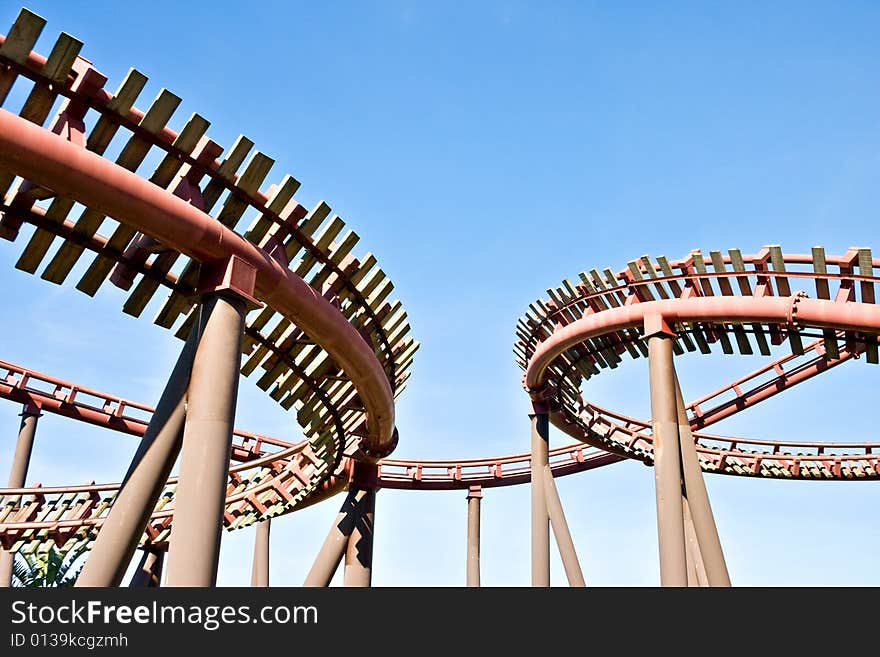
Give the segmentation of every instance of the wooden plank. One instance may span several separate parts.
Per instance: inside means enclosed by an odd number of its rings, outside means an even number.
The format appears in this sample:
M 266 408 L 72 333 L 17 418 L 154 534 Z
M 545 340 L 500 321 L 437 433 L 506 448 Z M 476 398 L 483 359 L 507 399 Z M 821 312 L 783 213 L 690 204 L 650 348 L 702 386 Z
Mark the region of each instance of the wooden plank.
M 647 254 L 640 259 L 646 271 L 648 278 L 655 279 L 657 278 L 657 273 L 654 264 Z M 661 299 L 669 299 L 670 296 L 665 286 L 660 282 L 655 282 L 655 288 Z
M 812 248 L 813 271 L 817 274 L 815 281 L 817 298 L 828 300 L 830 299 L 830 292 L 828 279 L 824 277 L 827 273 L 827 267 L 824 247 L 816 246 Z M 838 359 L 839 355 L 838 342 L 836 332 L 832 329 L 827 328 L 823 330 L 823 343 L 827 356 L 833 359 Z
M 672 279 L 676 276 L 670 265 L 666 256 L 661 255 L 657 257 L 657 262 L 663 277 Z M 673 298 L 680 298 L 682 294 L 682 289 L 677 280 L 668 280 L 666 283 L 670 291 Z M 679 333 L 679 339 L 684 345 L 687 350 L 691 352 L 696 349 L 693 341 L 687 331 Z M 685 328 L 695 332 L 694 327 L 689 323 L 682 323 Z
M 158 280 L 150 277 L 141 277 L 123 305 L 123 312 L 138 317 L 143 311 L 161 284 Z M 181 255 L 178 251 L 167 251 L 157 255 L 151 265 L 151 270 L 163 274 L 167 274 Z
M 786 329 L 792 353 L 796 355 L 800 355 L 804 354 L 802 340 L 798 329 L 789 325 Z M 771 265 L 774 272 L 786 272 L 783 254 L 781 248 L 777 245 L 771 245 L 769 248 Z M 783 297 L 791 297 L 792 295 L 789 283 L 788 278 L 783 276 L 774 276 L 778 296 Z
M 812 251 L 813 269 L 814 273 L 818 274 L 815 280 L 817 298 L 828 300 L 830 299 L 830 293 L 828 279 L 824 277 L 827 273 L 827 268 L 825 252 L 824 248 L 820 246 L 813 246 Z
M 268 212 L 259 215 L 253 222 L 243 237 L 254 243 L 260 245 L 263 239 L 274 222 L 266 215 L 269 213 L 277 215 L 283 219 L 282 213 L 300 186 L 300 182 L 287 174 L 281 184 L 277 186 L 272 193 L 266 206 Z
M 691 328 L 694 340 L 696 343 L 699 350 L 702 354 L 711 354 L 711 349 L 705 336 L 702 328 L 698 322 L 691 322 Z
M 114 114 L 119 117 L 126 118 L 136 99 L 146 84 L 147 77 L 132 67 L 128 72 L 121 85 L 109 102 L 107 108 L 109 114 Z M 95 126 L 89 134 L 86 140 L 86 148 L 98 154 L 103 154 L 113 137 L 122 125 L 111 117 L 102 114 Z
M 654 301 L 654 297 L 647 285 L 640 284 L 643 278 L 639 265 L 637 261 L 630 261 L 627 265 L 633 279 L 629 286 L 630 291 L 641 301 L 646 302 Z
M 694 250 L 691 255 L 694 269 L 696 273 L 701 275 L 700 280 L 701 289 L 704 296 L 714 296 L 714 291 L 712 287 L 710 279 L 705 276 L 708 273 L 703 256 L 700 250 Z M 733 349 L 727 333 L 727 328 L 724 324 L 708 323 L 709 336 L 716 335 L 721 344 L 724 354 L 733 354 Z
M 225 158 L 215 173 L 211 174 L 211 178 L 202 193 L 205 212 L 210 212 L 225 190 L 228 183 L 232 181 L 235 174 L 244 161 L 248 153 L 253 148 L 254 143 L 243 135 L 240 135 L 229 150 Z
M 53 232 L 39 228 L 33 233 L 15 266 L 16 268 L 29 273 L 35 273 L 52 244 L 56 236 Z M 57 197 L 52 200 L 45 216 L 46 220 L 62 225 L 74 204 L 74 200 L 63 197 Z
M 59 86 L 64 84 L 82 46 L 82 42 L 63 32 L 56 43 L 40 74 Z M 25 102 L 19 114 L 22 118 L 42 126 L 58 94 L 56 85 L 51 88 L 41 85 L 35 85 Z
M 20 64 L 24 64 L 46 23 L 45 19 L 25 8 L 22 8 L 0 48 L 0 55 Z M 15 72 L 7 68 L 0 73 L 0 106 L 4 102 L 17 76 Z
M 299 229 L 306 237 L 310 237 L 330 214 L 331 208 L 325 201 L 321 200 L 304 218 Z M 285 250 L 289 262 L 293 263 L 298 253 L 303 246 L 296 238 L 292 237 L 285 243 Z
M 769 248 L 771 264 L 774 272 L 782 272 L 786 271 L 783 254 L 780 246 L 772 244 Z M 778 296 L 788 297 L 791 296 L 791 290 L 787 277 L 778 276 L 774 276 Z
M 242 175 L 236 183 L 235 187 L 248 196 L 254 195 L 259 189 L 274 164 L 275 160 L 258 151 L 256 151 L 246 166 Z M 242 199 L 230 193 L 226 199 L 222 208 L 216 217 L 217 221 L 230 228 L 234 228 L 249 204 L 248 200 Z
M 858 248 L 858 254 L 859 274 L 863 277 L 873 278 L 873 273 L 872 256 L 870 248 Z M 878 364 L 878 347 L 875 334 L 866 333 L 865 338 L 866 358 L 867 362 L 874 364 Z M 875 304 L 875 293 L 873 281 L 862 280 L 860 284 L 861 302 L 867 304 Z
M 598 292 L 598 288 L 588 275 L 584 272 L 580 272 L 579 276 L 581 280 L 581 285 L 586 292 L 584 299 L 589 304 L 595 304 L 598 308 L 599 312 L 608 308 L 608 303 L 604 297 Z
M 691 257 L 695 271 L 701 275 L 707 274 L 704 258 L 700 250 L 697 249 L 691 252 Z M 714 291 L 711 284 L 711 280 L 702 275 L 699 279 L 699 283 L 703 296 L 714 296 Z
M 623 290 L 620 282 L 613 271 L 609 268 L 604 268 L 604 272 L 607 282 L 610 287 L 608 294 L 611 297 L 616 297 L 620 305 L 624 304 L 626 300 L 626 296 Z
M 383 282 L 367 297 L 367 304 L 371 307 L 374 312 L 378 312 L 379 307 L 393 290 L 394 286 L 391 280 L 386 277 Z
M 333 239 L 341 232 L 345 225 L 341 218 L 336 214 L 317 236 L 314 244 L 317 249 L 326 256 Z M 304 279 L 308 277 L 309 273 L 314 265 L 318 263 L 318 259 L 312 251 L 309 251 L 296 266 L 295 272 L 299 277 Z
M 753 296 L 753 293 L 742 255 L 740 250 L 735 248 L 728 251 L 734 271 L 738 274 L 736 278 L 742 296 Z M 769 345 L 763 327 L 760 323 L 753 323 L 752 326 L 754 336 L 761 354 L 767 356 L 771 355 Z
M 193 112 L 175 139 L 172 145 L 174 149 L 192 156 L 210 126 L 210 122 L 198 114 Z M 170 152 L 165 154 L 151 176 L 149 180 L 158 186 L 167 187 L 171 185 L 183 166 L 182 162 L 175 152 Z
M 330 262 L 338 266 L 342 261 L 353 249 L 359 240 L 359 236 L 350 229 L 340 243 L 331 245 L 329 249 L 330 257 Z M 312 287 L 323 293 L 322 289 L 324 284 L 335 272 L 330 268 L 325 266 L 320 270 L 315 275 L 309 282 Z
M 245 362 L 241 369 L 242 374 L 249 376 L 266 357 L 270 351 L 268 347 L 263 344 L 259 344 L 254 351 Z M 273 329 L 266 338 L 272 344 L 276 343 L 297 330 L 287 319 L 283 318 Z
M 675 276 L 666 256 L 662 255 L 657 257 L 658 266 L 659 265 L 664 277 L 671 278 Z M 668 280 L 667 284 L 672 293 L 673 297 L 678 298 L 682 296 L 681 288 L 677 280 Z

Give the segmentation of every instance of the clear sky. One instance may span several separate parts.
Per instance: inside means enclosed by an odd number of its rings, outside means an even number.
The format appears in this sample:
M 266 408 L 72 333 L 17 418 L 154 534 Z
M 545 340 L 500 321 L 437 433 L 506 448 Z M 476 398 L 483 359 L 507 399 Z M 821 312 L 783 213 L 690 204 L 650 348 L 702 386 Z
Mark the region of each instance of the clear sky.
M 242 132 L 277 161 L 272 180 L 290 172 L 303 183 L 299 198 L 308 206 L 323 198 L 363 237 L 357 252 L 374 251 L 409 312 L 414 337 L 422 342 L 408 389 L 399 405 L 400 457 L 474 457 L 526 451 L 529 443 L 528 405 L 511 352 L 516 318 L 548 287 L 593 266 L 620 268 L 643 253 L 681 257 L 694 248 L 755 250 L 770 242 L 796 253 L 822 243 L 833 254 L 857 244 L 880 250 L 877 222 L 880 192 L 880 7 L 875 2 L 676 3 L 168 2 L 132 3 L 31 0 L 27 6 L 49 20 L 37 49 L 46 54 L 61 30 L 85 41 L 84 53 L 116 86 L 131 65 L 151 78 L 137 105 L 143 106 L 164 86 L 185 100 L 170 124 L 178 129 L 194 110 L 213 122 L 208 134 L 227 147 Z M 880 550 L 880 487 L 873 483 L 776 482 L 708 476 L 707 483 L 734 584 L 880 584 L 875 556 Z M 4 325 L 0 358 L 154 405 L 180 343 L 162 329 L 122 314 L 123 294 L 107 284 L 94 300 L 13 269 L 28 232 L 15 244 L 0 242 L 0 284 Z M 654 585 L 659 582 L 652 472 L 639 463 L 623 463 L 559 480 L 559 488 L 588 584 Z M 465 576 L 465 493 L 382 491 L 377 500 L 374 584 L 461 585 Z M 770 438 L 876 441 L 876 371 L 860 359 L 717 426 L 712 431 Z M 47 415 L 40 422 L 29 482 L 53 484 L 119 480 L 135 447 L 134 439 Z M 527 486 L 487 491 L 483 504 L 483 583 L 490 585 L 529 583 L 529 495 Z M 276 519 L 272 529 L 272 583 L 300 585 L 342 499 Z M 642 359 L 592 380 L 585 396 L 625 412 L 648 417 L 647 369 Z M 242 382 L 237 426 L 290 439 L 301 436 L 294 421 L 246 379 Z M 752 369 L 758 359 L 689 356 L 679 365 L 686 397 L 693 398 Z M 219 584 L 246 585 L 249 581 L 253 528 L 224 534 Z M 0 402 L 0 472 L 8 471 L 20 408 Z M 7 32 L 21 5 L 9 0 L 0 3 L 0 31 Z M 553 582 L 564 585 L 564 575 L 554 551 Z M 568 442 L 557 430 L 552 444 Z

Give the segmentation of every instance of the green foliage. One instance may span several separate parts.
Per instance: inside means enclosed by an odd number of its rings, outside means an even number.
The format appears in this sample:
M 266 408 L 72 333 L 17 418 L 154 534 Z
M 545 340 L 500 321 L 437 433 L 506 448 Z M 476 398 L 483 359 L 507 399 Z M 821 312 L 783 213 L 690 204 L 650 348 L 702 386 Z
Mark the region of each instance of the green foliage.
M 26 587 L 30 588 L 45 587 L 72 587 L 81 569 L 81 565 L 74 571 L 74 567 L 85 550 L 85 546 L 64 555 L 53 546 L 49 551 L 32 553 L 27 555 L 17 554 L 13 566 L 13 574 L 12 583 L 14 587 Z

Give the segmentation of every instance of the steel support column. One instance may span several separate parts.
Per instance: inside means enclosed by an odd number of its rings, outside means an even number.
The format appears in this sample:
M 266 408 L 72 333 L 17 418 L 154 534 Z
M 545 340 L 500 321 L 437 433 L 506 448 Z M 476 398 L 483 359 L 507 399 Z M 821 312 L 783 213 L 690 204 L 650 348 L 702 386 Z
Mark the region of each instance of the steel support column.
M 269 587 L 270 541 L 270 519 L 266 519 L 256 524 L 256 531 L 253 560 L 252 568 L 251 587 Z
M 467 497 L 468 504 L 467 527 L 467 550 L 466 573 L 466 586 L 471 587 L 480 587 L 480 510 L 482 495 L 482 486 L 470 486 Z
M 709 498 L 689 422 L 687 416 L 678 379 L 674 371 L 677 412 L 677 420 L 679 428 L 681 460 L 684 488 L 696 538 L 704 564 L 709 585 L 715 587 L 730 587 L 731 583 Z
M 687 587 L 695 587 L 699 586 L 697 579 L 692 550 L 692 546 L 689 540 L 686 543 L 686 552 L 687 574 Z
M 345 587 L 369 587 L 371 583 L 374 536 L 374 524 L 376 489 L 378 478 L 378 471 L 376 465 L 357 462 L 354 466 L 351 486 L 364 492 L 353 529 L 348 539 L 345 555 L 345 563 L 343 583 Z
M 704 562 L 694 528 L 690 512 L 687 498 L 682 496 L 682 508 L 685 531 L 686 543 L 686 550 L 688 574 L 688 587 L 701 587 L 708 586 L 708 580 L 706 573 Z
M 41 414 L 38 406 L 29 403 L 24 406 L 21 415 L 21 421 L 8 483 L 8 488 L 24 488 L 34 441 L 37 422 Z M 5 550 L 0 550 L 0 588 L 11 586 L 14 559 L 15 553 Z
M 213 587 L 216 582 L 230 453 L 238 387 L 242 336 L 246 302 L 244 298 L 230 292 L 209 295 L 203 299 L 200 311 L 207 316 L 193 363 L 191 380 L 187 393 L 187 406 L 174 511 L 174 524 L 169 543 L 167 585 L 173 586 Z
M 660 325 L 650 328 L 647 319 L 645 333 L 648 337 L 650 386 L 655 479 L 661 586 L 687 586 L 687 565 L 682 506 L 681 501 L 682 490 L 678 426 L 672 344 L 675 334 L 662 320 L 656 322 Z
M 109 513 L 97 535 L 75 587 L 103 587 L 120 585 L 180 451 L 186 410 L 186 393 L 197 345 L 200 327 L 197 322 L 191 331 L 175 364 Z
M 532 587 L 550 587 L 550 578 L 549 516 L 547 508 L 544 479 L 544 468 L 549 466 L 549 416 L 546 404 L 533 403 L 533 413 L 529 415 L 531 422 L 531 529 Z
M 136 570 L 130 582 L 129 587 L 157 587 L 161 586 L 162 569 L 164 561 L 165 549 L 152 547 L 143 549 L 143 554 Z
M 368 492 L 364 489 L 350 488 L 325 540 L 304 582 L 304 587 L 328 587 L 346 551 L 349 539 L 360 515 Z
M 565 517 L 563 509 L 553 476 L 552 471 L 548 465 L 544 470 L 545 497 L 550 521 L 570 587 L 585 587 L 585 582 L 576 551 Z

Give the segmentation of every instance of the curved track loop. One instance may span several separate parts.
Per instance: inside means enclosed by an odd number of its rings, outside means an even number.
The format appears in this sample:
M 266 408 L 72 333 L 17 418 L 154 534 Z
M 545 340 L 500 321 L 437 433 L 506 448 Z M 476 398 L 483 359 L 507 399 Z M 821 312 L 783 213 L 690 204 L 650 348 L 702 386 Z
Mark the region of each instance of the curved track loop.
M 260 470 L 246 467 L 244 489 L 257 493 L 271 489 L 288 511 L 323 486 L 346 456 L 374 461 L 395 447 L 394 400 L 403 390 L 418 343 L 408 336 L 407 316 L 399 301 L 387 301 L 393 287 L 370 253 L 359 260 L 352 252 L 359 239 L 323 200 L 309 210 L 294 199 L 300 183 L 290 175 L 260 191 L 274 163 L 243 135 L 227 150 L 205 136 L 210 122 L 195 113 L 176 131 L 167 125 L 182 100 L 164 88 L 144 111 L 134 106 L 148 78 L 132 68 L 114 93 L 103 89 L 108 79 L 79 53 L 83 43 L 63 33 L 45 58 L 32 50 L 46 21 L 23 9 L 6 37 L 0 36 L 0 115 L 0 238 L 27 240 L 15 267 L 61 285 L 80 264 L 76 289 L 94 296 L 106 281 L 128 292 L 122 311 L 138 317 L 152 305 L 156 323 L 185 338 L 193 322 L 205 270 L 234 256 L 256 271 L 254 294 L 265 305 L 249 313 L 245 323 L 242 374 L 261 373 L 256 383 L 285 409 L 295 408 L 308 444 L 274 443 L 279 455 Z M 134 433 L 141 428 L 117 406 L 111 419 L 84 408 L 81 417 Z M 243 459 L 258 458 L 267 440 L 242 436 L 235 455 Z M 76 391 L 70 390 L 59 410 L 70 409 Z M 250 214 L 249 227 L 236 228 Z M 160 286 L 169 289 L 166 299 L 158 293 Z
M 47 59 L 31 51 L 45 21 L 23 9 L 8 37 L 0 38 L 0 100 L 7 105 L 23 98 L 18 117 L 2 111 L 0 189 L 4 194 L 0 235 L 15 240 L 24 222 L 35 226 L 16 267 L 34 274 L 47 259 L 42 278 L 61 284 L 88 250 L 96 253 L 76 287 L 93 296 L 106 280 L 130 292 L 122 310 L 137 317 L 154 301 L 158 306 L 155 322 L 185 337 L 191 324 L 200 263 L 237 255 L 257 269 L 257 294 L 268 306 L 249 315 L 246 324 L 244 375 L 262 369 L 258 384 L 285 408 L 296 407 L 298 420 L 315 441 L 339 441 L 333 435 L 337 428 L 362 437 L 365 458 L 376 458 L 395 444 L 393 399 L 403 388 L 417 343 L 407 336 L 409 329 L 401 303 L 386 301 L 393 287 L 370 254 L 360 260 L 351 254 L 358 238 L 322 200 L 310 211 L 293 198 L 300 185 L 291 175 L 260 192 L 274 160 L 257 151 L 244 163 L 254 144 L 242 135 L 228 151 L 204 136 L 210 123 L 194 113 L 178 133 L 167 126 L 181 99 L 164 89 L 144 112 L 133 106 L 147 79 L 133 68 L 114 94 L 105 90 L 106 77 L 78 54 L 82 43 L 62 33 Z M 234 228 L 249 211 L 253 218 L 240 237 Z M 155 161 L 153 173 L 142 178 L 134 172 Z M 171 290 L 165 301 L 153 297 L 161 285 Z M 49 259 L 50 246 L 61 243 Z
M 688 405 L 691 428 L 697 431 L 846 361 L 863 355 L 868 362 L 877 364 L 880 309 L 875 304 L 875 270 L 880 264 L 867 248 L 852 248 L 841 256 L 828 256 L 820 246 L 809 255 L 785 255 L 779 246 L 769 246 L 750 256 L 732 248 L 727 255 L 711 251 L 708 261 L 698 250 L 678 261 L 644 256 L 619 272 L 591 270 L 580 274 L 580 282 L 548 290 L 549 300 L 538 300 L 518 323 L 515 349 L 518 364 L 525 370 L 524 385 L 534 400 L 549 403 L 552 423 L 573 437 L 619 454 L 652 462 L 651 425 L 598 407 L 583 399 L 581 385 L 603 369 L 615 369 L 626 352 L 633 358 L 647 356 L 645 333 L 666 323 L 676 334 L 673 345 L 676 354 L 697 350 L 706 354 L 719 345 L 725 354 L 771 354 L 771 347 L 787 342 L 791 353 Z M 724 438 L 694 433 L 704 471 L 777 478 L 870 479 L 880 475 L 876 443 L 811 443 Z M 804 340 L 814 336 L 822 338 L 805 346 Z

